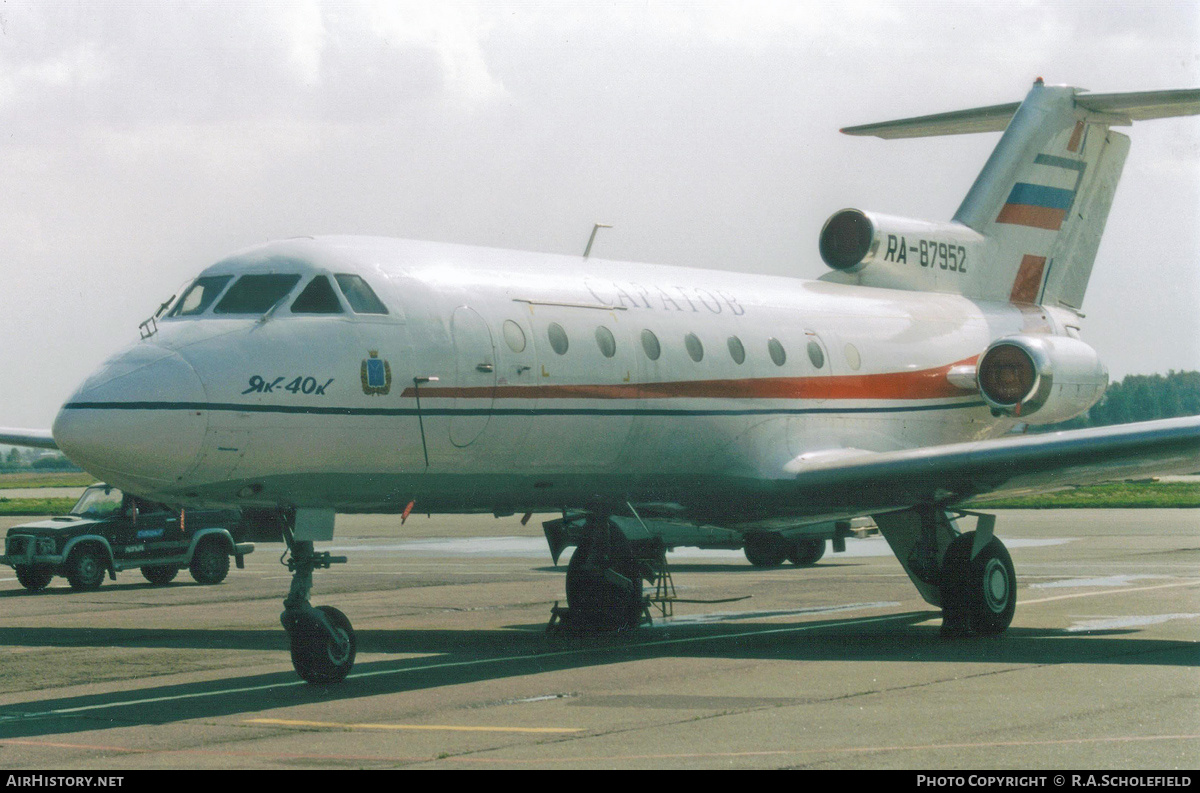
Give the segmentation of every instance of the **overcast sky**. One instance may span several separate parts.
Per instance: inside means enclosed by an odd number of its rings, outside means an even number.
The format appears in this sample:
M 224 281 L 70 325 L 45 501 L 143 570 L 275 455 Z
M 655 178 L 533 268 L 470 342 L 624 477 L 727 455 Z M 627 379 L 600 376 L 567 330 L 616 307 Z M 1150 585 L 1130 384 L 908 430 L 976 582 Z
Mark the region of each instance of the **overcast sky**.
M 302 234 L 359 233 L 579 254 L 595 221 L 614 224 L 593 250 L 598 257 L 814 277 L 826 272 L 815 243 L 824 219 L 845 206 L 937 220 L 950 219 L 999 134 L 889 142 L 840 135 L 843 126 L 1018 100 L 1037 76 L 1099 92 L 1200 87 L 1200 2 L 868 2 L 698 3 L 88 2 L 0 1 L 0 426 L 48 427 L 71 390 L 111 351 L 137 338 L 137 325 L 201 268 L 245 245 Z M 1139 123 L 1087 296 L 1085 338 L 1099 350 L 1114 376 L 1200 367 L 1200 117 Z

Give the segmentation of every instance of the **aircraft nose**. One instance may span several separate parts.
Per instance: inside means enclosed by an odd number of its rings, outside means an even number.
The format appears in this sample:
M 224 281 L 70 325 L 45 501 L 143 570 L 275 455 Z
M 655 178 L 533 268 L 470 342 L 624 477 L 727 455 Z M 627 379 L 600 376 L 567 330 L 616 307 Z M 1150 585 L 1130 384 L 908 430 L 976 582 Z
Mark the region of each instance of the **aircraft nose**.
M 60 411 L 51 430 L 57 445 L 69 459 L 104 481 L 128 489 L 163 490 L 178 482 L 196 463 L 207 428 L 204 388 L 193 367 L 178 353 L 143 341 L 112 357 L 81 385 Z

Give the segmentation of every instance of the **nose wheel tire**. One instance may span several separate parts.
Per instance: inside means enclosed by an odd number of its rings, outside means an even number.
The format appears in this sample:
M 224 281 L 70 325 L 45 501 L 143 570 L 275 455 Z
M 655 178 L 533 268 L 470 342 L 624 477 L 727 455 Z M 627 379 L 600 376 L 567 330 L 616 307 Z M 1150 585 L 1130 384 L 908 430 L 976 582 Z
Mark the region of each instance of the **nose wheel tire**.
M 1012 622 L 1016 606 L 1016 577 L 1010 555 L 999 539 L 993 538 L 973 560 L 970 556 L 976 533 L 970 532 L 959 536 L 952 541 L 944 557 L 941 591 L 944 619 L 944 630 L 949 633 L 969 632 L 981 635 L 994 635 L 1004 632 Z
M 289 630 L 292 662 L 297 674 L 309 684 L 326 685 L 341 681 L 347 676 L 354 664 L 356 653 L 356 637 L 349 619 L 338 609 L 328 606 L 322 606 L 296 615 Z M 319 612 L 323 618 L 314 612 Z

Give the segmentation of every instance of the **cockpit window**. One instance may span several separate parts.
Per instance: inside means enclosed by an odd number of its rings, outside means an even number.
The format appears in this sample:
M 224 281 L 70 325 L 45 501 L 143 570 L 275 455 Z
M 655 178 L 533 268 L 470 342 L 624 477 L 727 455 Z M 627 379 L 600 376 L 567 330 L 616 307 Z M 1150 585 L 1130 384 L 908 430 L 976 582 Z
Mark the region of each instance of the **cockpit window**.
M 378 298 L 370 286 L 359 276 L 352 274 L 336 274 L 335 278 L 352 309 L 355 313 L 366 314 L 388 314 L 388 310 Z
M 318 275 L 304 288 L 292 304 L 290 309 L 294 313 L 321 314 L 335 314 L 342 313 L 341 305 L 335 293 L 326 276 Z
M 243 275 L 230 288 L 214 309 L 214 314 L 260 314 L 265 312 L 277 303 L 290 292 L 301 277 L 297 274 L 267 274 L 265 275 Z
M 210 276 L 197 279 L 186 291 L 171 311 L 168 316 L 189 316 L 202 314 L 220 293 L 227 283 L 233 278 L 230 274 L 225 276 Z

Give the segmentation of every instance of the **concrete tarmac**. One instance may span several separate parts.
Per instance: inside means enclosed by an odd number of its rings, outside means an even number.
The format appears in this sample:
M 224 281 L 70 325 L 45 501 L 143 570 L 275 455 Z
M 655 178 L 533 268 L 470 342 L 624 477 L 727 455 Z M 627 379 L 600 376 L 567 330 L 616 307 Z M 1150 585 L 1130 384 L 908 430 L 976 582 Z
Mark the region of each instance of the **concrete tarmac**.
M 309 686 L 294 676 L 278 614 L 291 577 L 279 561 L 282 544 L 263 544 L 219 586 L 198 586 L 184 572 L 170 586 L 153 587 L 131 570 L 92 593 L 74 593 L 60 577 L 44 593 L 26 594 L 8 567 L 0 567 L 0 766 L 8 771 L 166 769 L 600 768 L 1195 769 L 1200 761 L 1200 510 L 1002 511 L 996 528 L 1013 555 L 1020 584 L 1015 624 L 999 638 L 942 639 L 939 612 L 923 602 L 880 537 L 850 541 L 847 554 L 829 554 L 814 568 L 755 569 L 737 552 L 678 551 L 670 556 L 678 598 L 723 603 L 676 603 L 673 616 L 616 636 L 547 634 L 551 604 L 563 598 L 564 565 L 552 566 L 537 519 L 522 527 L 516 518 L 413 516 L 402 529 L 396 516 L 339 516 L 337 540 L 317 548 L 347 555 L 351 562 L 315 574 L 314 605 L 335 605 L 351 618 L 358 634 L 358 661 L 349 679 L 328 689 Z

